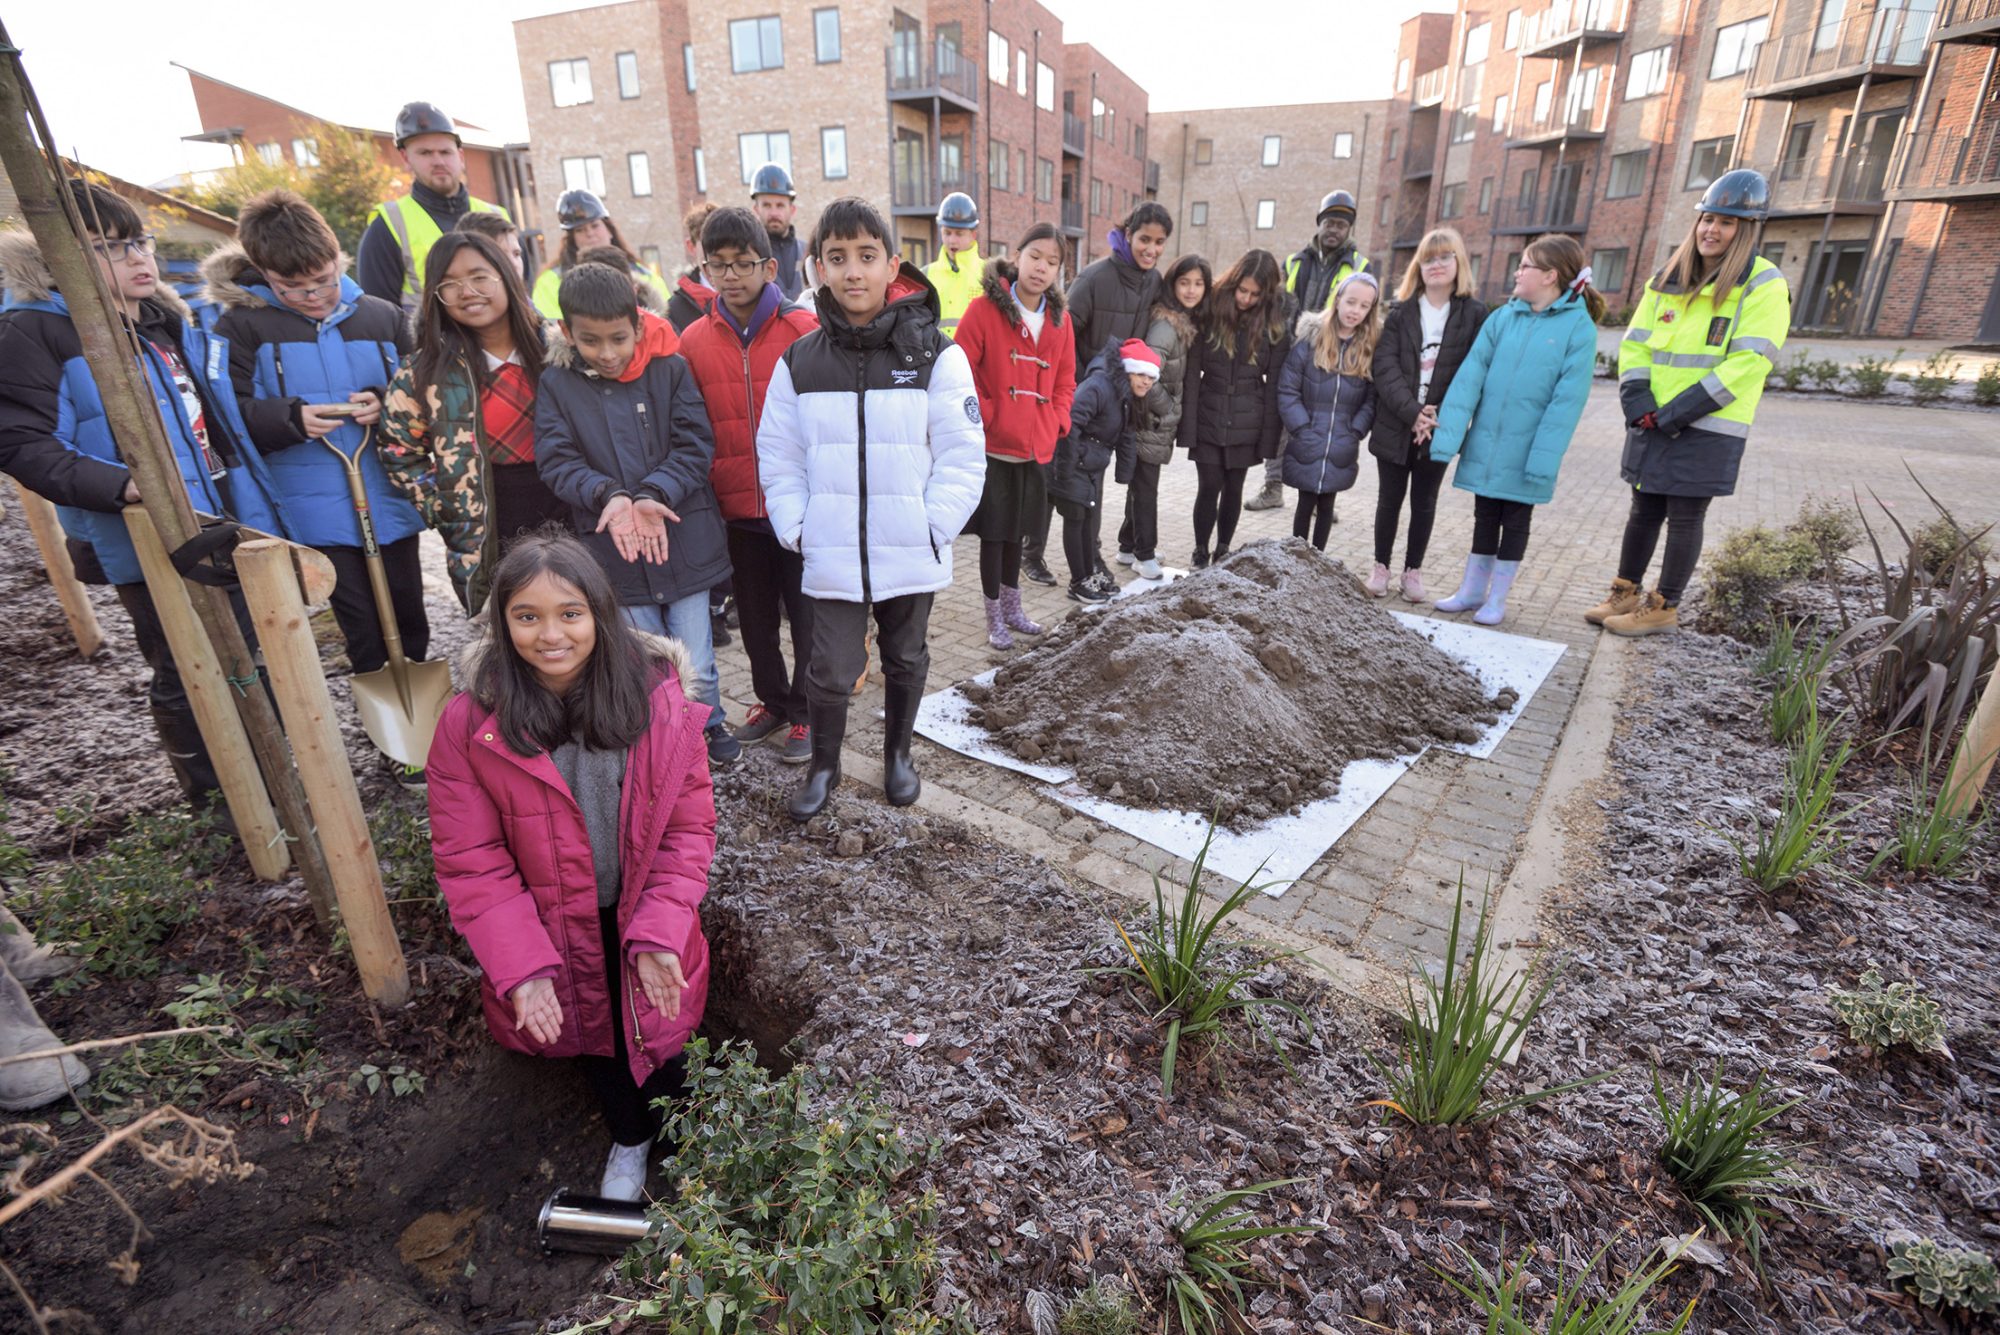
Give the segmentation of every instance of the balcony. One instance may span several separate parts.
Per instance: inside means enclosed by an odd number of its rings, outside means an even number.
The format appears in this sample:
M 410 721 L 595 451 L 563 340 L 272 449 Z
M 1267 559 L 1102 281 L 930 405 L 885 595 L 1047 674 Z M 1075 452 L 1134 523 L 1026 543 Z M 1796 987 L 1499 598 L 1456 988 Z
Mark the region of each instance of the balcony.
M 1579 44 L 1586 46 L 1618 41 L 1624 36 L 1628 21 L 1627 0 L 1557 0 L 1549 8 L 1524 20 L 1520 48 L 1522 58 L 1551 57 L 1567 54 Z
M 1783 179 L 1783 167 L 1774 188 L 1771 219 L 1817 217 L 1830 213 L 1838 215 L 1880 215 L 1885 208 L 1885 182 L 1890 164 L 1890 155 L 1862 148 L 1817 166 L 1811 174 L 1790 180 Z
M 1413 249 L 1420 243 L 1427 230 L 1428 208 L 1428 196 L 1413 207 L 1407 207 L 1397 215 L 1392 240 L 1392 248 L 1397 249 Z
M 928 61 L 920 60 L 915 45 L 893 41 L 885 52 L 888 100 L 893 103 L 919 103 L 936 102 L 947 108 L 976 113 L 979 108 L 980 75 L 978 65 L 961 54 L 957 48 L 941 41 L 934 44 Z
M 1447 67 L 1440 67 L 1417 75 L 1413 86 L 1412 103 L 1415 109 L 1437 108 L 1442 106 L 1445 96 L 1449 71 Z
M 1940 6 L 1929 39 L 1937 43 L 1963 43 L 1985 45 L 2000 45 L 2000 0 L 1947 0 Z
M 1161 172 L 1161 165 L 1158 161 L 1148 160 L 1145 169 L 1145 183 L 1144 190 L 1148 197 L 1157 197 L 1160 186 Z
M 1422 135 L 1413 134 L 1411 143 L 1405 147 L 1403 158 L 1403 181 L 1416 181 L 1428 179 L 1433 175 L 1435 167 L 1437 136 L 1434 126 L 1430 133 Z
M 1079 159 L 1086 157 L 1086 147 L 1090 136 L 1089 125 L 1083 118 L 1065 109 L 1063 113 L 1063 123 L 1061 147 L 1063 155 Z
M 1082 201 L 1074 198 L 1065 198 L 1061 201 L 1060 212 L 1060 226 L 1063 233 L 1071 237 L 1082 237 L 1085 231 Z
M 1923 74 L 1928 39 L 1936 15 L 1931 11 L 1896 9 L 1878 9 L 1852 15 L 1841 21 L 1759 44 L 1745 91 L 1749 98 L 1795 100 L 1854 89 L 1869 77 L 1875 80 L 1917 78 Z
M 1593 193 L 1590 175 L 1580 177 L 1576 188 L 1553 188 L 1525 201 L 1517 196 L 1497 201 L 1494 209 L 1492 232 L 1497 235 L 1539 235 L 1545 233 L 1581 234 L 1587 229 Z
M 944 196 L 953 192 L 963 192 L 975 198 L 979 197 L 979 179 L 976 171 L 962 166 L 950 171 L 943 171 L 934 163 L 917 164 L 891 163 L 891 213 L 896 216 L 933 216 Z
M 1511 125 L 1505 147 L 1510 150 L 1552 147 L 1564 142 L 1595 142 L 1605 138 L 1605 113 L 1587 106 L 1554 111 L 1545 117 L 1528 123 Z
M 1888 199 L 1938 201 L 2000 197 L 2000 118 L 1989 117 L 1969 130 L 1956 128 L 1921 131 L 1909 137 L 1899 174 L 1886 192 Z

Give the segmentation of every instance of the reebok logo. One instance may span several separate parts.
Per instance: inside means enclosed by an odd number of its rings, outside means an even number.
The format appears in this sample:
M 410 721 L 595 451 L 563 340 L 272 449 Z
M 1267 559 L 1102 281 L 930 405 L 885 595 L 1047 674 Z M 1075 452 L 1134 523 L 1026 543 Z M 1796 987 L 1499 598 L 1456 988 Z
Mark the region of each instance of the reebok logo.
M 892 381 L 895 386 L 905 386 L 915 384 L 919 373 L 917 370 L 891 370 Z

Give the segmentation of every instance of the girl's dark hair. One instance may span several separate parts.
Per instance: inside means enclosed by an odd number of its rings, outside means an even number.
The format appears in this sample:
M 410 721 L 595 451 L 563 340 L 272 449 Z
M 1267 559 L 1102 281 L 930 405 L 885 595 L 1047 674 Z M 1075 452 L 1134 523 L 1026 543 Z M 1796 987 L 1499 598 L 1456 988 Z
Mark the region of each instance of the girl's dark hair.
M 475 671 L 472 692 L 478 702 L 493 712 L 506 745 L 524 757 L 551 750 L 572 738 L 595 750 L 623 750 L 637 741 L 649 725 L 651 692 L 659 668 L 641 638 L 623 621 L 611 582 L 594 556 L 576 538 L 551 527 L 517 538 L 497 567 L 490 596 L 491 640 Z M 513 647 L 508 620 L 510 603 L 524 587 L 545 574 L 578 590 L 595 623 L 595 646 L 569 694 L 559 696 L 543 685 L 535 670 Z
M 1262 249 L 1253 249 L 1245 253 L 1211 288 L 1208 305 L 1208 333 L 1213 345 L 1235 357 L 1239 350 L 1239 329 L 1256 330 L 1261 323 L 1264 337 L 1273 344 L 1283 341 L 1287 323 L 1282 273 L 1274 254 Z M 1260 289 L 1259 303 L 1247 312 L 1237 312 L 1235 298 L 1237 288 L 1245 281 L 1254 281 Z M 1245 360 L 1255 360 L 1255 339 L 1240 344 Z
M 460 360 L 468 369 L 475 388 L 484 388 L 489 376 L 477 337 L 459 325 L 437 293 L 452 262 L 461 251 L 471 249 L 500 276 L 507 299 L 507 320 L 518 357 L 531 385 L 537 384 L 545 362 L 543 321 L 530 300 L 521 268 L 506 257 L 493 239 L 477 231 L 456 230 L 445 233 L 433 243 L 426 257 L 424 295 L 415 319 L 416 345 L 412 366 L 415 394 L 421 403 L 447 365 Z
M 1060 231 L 1053 223 L 1041 222 L 1032 226 L 1020 239 L 1014 248 L 1016 257 L 1029 246 L 1038 242 L 1047 240 L 1056 242 L 1059 252 L 1067 252 Z
M 1214 289 L 1215 282 L 1211 267 L 1203 256 L 1191 253 L 1182 255 L 1171 265 L 1164 275 L 1161 287 L 1160 304 L 1180 310 L 1191 318 L 1200 319 L 1202 308 L 1188 309 L 1179 307 L 1175 290 L 1181 278 L 1192 272 L 1199 272 L 1204 282 L 1204 306 L 1207 293 Z
M 575 230 L 564 233 L 564 238 L 560 248 L 556 267 L 565 272 L 578 262 L 579 250 Z M 641 263 L 639 256 L 624 240 L 614 219 L 607 216 L 603 218 L 611 237 L 610 243 L 623 252 L 633 264 Z
M 869 239 L 877 241 L 893 256 L 899 249 L 884 218 L 871 202 L 857 196 L 848 196 L 834 200 L 821 212 L 810 239 L 809 253 L 816 261 L 820 256 L 823 243 L 836 240 Z
M 1128 241 L 1141 228 L 1149 224 L 1161 226 L 1166 235 L 1171 236 L 1173 228 L 1172 214 L 1162 205 L 1154 200 L 1145 200 L 1136 205 L 1119 226 Z

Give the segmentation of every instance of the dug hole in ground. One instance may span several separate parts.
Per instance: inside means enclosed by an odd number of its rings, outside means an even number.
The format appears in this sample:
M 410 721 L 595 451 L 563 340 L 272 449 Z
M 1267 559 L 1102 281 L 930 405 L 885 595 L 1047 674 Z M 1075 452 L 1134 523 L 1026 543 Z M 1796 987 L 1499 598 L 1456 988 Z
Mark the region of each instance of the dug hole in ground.
M 1822 882 L 1777 901 L 1742 882 L 1725 836 L 1774 787 L 1784 759 L 1763 730 L 1746 647 L 1686 632 L 1634 646 L 1610 777 L 1586 841 L 1540 928 L 1557 987 L 1499 1095 L 1616 1069 L 1609 1080 L 1462 1131 L 1411 1130 L 1375 1109 L 1396 1027 L 1292 964 L 1259 968 L 1246 990 L 1297 1002 L 1311 1028 L 1267 1011 L 1284 1057 L 1242 1028 L 1184 1053 L 1171 1102 L 1161 1097 L 1162 1028 L 1119 968 L 1129 959 L 1105 915 L 1133 913 L 1055 865 L 920 812 L 894 812 L 849 780 L 824 818 L 802 830 L 781 813 L 792 774 L 761 749 L 718 780 L 719 844 L 704 920 L 714 949 L 713 1034 L 750 1037 L 780 1067 L 786 1047 L 838 1089 L 871 1082 L 910 1140 L 939 1146 L 896 1190 L 940 1192 L 938 1299 L 968 1303 L 979 1331 L 1030 1331 L 1036 1294 L 1060 1304 L 1096 1274 L 1124 1277 L 1160 1324 L 1168 1279 L 1182 1265 L 1173 1225 L 1186 1199 L 1281 1176 L 1305 1179 L 1252 1202 L 1257 1221 L 1307 1225 L 1306 1235 L 1253 1242 L 1248 1328 L 1269 1332 L 1464 1331 L 1482 1322 L 1431 1267 L 1464 1274 L 1460 1247 L 1490 1269 L 1525 1248 L 1542 1295 L 1604 1244 L 1619 1275 L 1698 1220 L 1661 1171 L 1650 1072 L 1705 1075 L 1719 1058 L 1739 1088 L 1757 1070 L 1797 1105 L 1775 1127 L 1798 1161 L 1803 1185 L 1773 1208 L 1761 1288 L 1738 1249 L 1676 1271 L 1657 1292 L 1655 1317 L 1693 1301 L 1696 1332 L 1913 1331 L 1941 1328 L 1884 1277 L 1881 1242 L 1891 1227 L 1970 1241 L 2000 1229 L 1995 1117 L 1993 845 L 1955 877 Z M 238 854 L 150 853 L 189 870 L 177 880 L 106 860 L 141 812 L 167 806 L 172 787 L 146 724 L 142 674 L 119 630 L 112 659 L 78 663 L 23 532 L 0 524 L 0 653 L 17 669 L 0 704 L 6 794 L 30 865 L 9 896 L 24 916 L 84 920 L 89 896 L 138 880 L 166 909 L 188 896 L 143 954 L 36 995 L 45 1019 L 70 1040 L 165 1026 L 165 1007 L 218 978 L 236 1019 L 267 1035 L 266 1052 L 106 1060 L 84 1101 L 102 1117 L 171 1097 L 235 1130 L 257 1173 L 245 1183 L 169 1189 L 129 1158 L 106 1166 L 153 1234 L 130 1287 L 104 1266 L 130 1232 L 121 1214 L 89 1183 L 0 1234 L 0 1256 L 44 1306 L 77 1309 L 71 1328 L 164 1335 L 201 1331 L 502 1332 L 613 1310 L 596 1294 L 627 1289 L 592 1258 L 542 1258 L 533 1244 L 535 1209 L 553 1187 L 593 1183 L 605 1141 L 581 1078 L 563 1067 L 497 1052 L 484 1032 L 471 965 L 435 903 L 413 800 L 363 770 L 416 991 L 407 1011 L 377 1019 L 361 1001 L 350 959 L 327 951 L 298 892 L 253 884 Z M 1871 957 L 1897 977 L 1915 973 L 1949 1010 L 1954 1059 L 1861 1053 L 1848 1043 L 1824 1001 Z M 367 1093 L 361 1066 L 420 1072 L 422 1091 Z M 47 1111 L 66 1158 L 100 1133 Z M 1855 776 L 1861 796 L 1896 791 L 1887 768 Z M 431 603 L 441 633 L 457 619 L 441 587 Z

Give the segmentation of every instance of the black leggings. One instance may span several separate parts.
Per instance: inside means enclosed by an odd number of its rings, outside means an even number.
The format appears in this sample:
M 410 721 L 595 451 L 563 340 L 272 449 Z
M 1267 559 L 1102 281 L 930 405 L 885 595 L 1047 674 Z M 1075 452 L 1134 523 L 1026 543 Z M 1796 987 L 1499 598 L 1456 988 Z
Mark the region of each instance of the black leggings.
M 1389 567 L 1406 492 L 1409 500 L 1410 521 L 1404 565 L 1407 570 L 1421 570 L 1434 525 L 1438 495 L 1450 465 L 1432 462 L 1425 456 L 1407 467 L 1378 459 L 1378 497 L 1374 525 L 1374 562 Z M 1428 448 L 1412 446 L 1413 454 Z
M 1101 557 L 1099 545 L 1102 517 L 1102 474 L 1093 479 L 1097 490 L 1096 499 L 1088 505 L 1066 501 L 1058 503 L 1057 508 L 1062 517 L 1062 540 L 1072 584 L 1079 584 L 1096 574 Z
M 1498 560 L 1519 561 L 1524 556 L 1531 528 L 1533 504 L 1474 495 L 1474 524 L 1471 552 L 1479 556 L 1497 556 Z
M 1333 521 L 1335 502 L 1338 492 L 1317 493 L 1300 490 L 1298 498 L 1292 534 L 1300 539 L 1309 537 L 1315 548 L 1323 552 L 1326 547 Z
M 685 1095 L 685 1054 L 677 1054 L 652 1072 L 642 1086 L 634 1081 L 628 1059 L 626 1027 L 629 1003 L 621 992 L 623 961 L 616 921 L 617 905 L 601 907 L 599 912 L 614 1033 L 614 1055 L 585 1055 L 578 1059 L 599 1101 L 604 1118 L 615 1144 L 626 1146 L 650 1143 L 659 1136 L 663 1116 L 652 1104 L 661 1099 L 679 1099 Z
M 990 601 L 998 601 L 1002 587 L 1019 589 L 1022 546 L 1021 541 L 999 542 L 984 539 L 980 540 L 980 568 L 983 596 Z
M 1226 468 L 1221 465 L 1196 461 L 1198 486 L 1193 515 L 1196 545 L 1199 550 L 1209 550 L 1211 532 L 1217 540 L 1217 551 L 1230 546 L 1240 516 L 1244 486 L 1249 468 Z
M 1635 488 L 1624 534 L 1618 570 L 1619 577 L 1640 585 L 1653 557 L 1663 523 L 1668 533 L 1657 589 L 1668 606 L 1678 606 L 1696 566 L 1703 546 L 1705 514 L 1712 498 L 1647 493 Z

